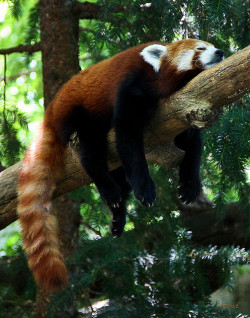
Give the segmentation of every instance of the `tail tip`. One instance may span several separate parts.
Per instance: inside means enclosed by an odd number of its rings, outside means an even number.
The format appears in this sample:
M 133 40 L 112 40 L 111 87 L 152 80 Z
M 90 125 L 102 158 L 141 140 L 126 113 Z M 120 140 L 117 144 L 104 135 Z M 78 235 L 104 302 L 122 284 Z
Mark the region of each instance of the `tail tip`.
M 60 264 L 62 265 L 45 272 L 41 273 L 37 273 L 33 276 L 35 276 L 35 280 L 37 284 L 43 291 L 48 292 L 58 291 L 63 290 L 66 286 L 68 281 L 67 276 L 67 272 L 66 268 L 64 264 Z

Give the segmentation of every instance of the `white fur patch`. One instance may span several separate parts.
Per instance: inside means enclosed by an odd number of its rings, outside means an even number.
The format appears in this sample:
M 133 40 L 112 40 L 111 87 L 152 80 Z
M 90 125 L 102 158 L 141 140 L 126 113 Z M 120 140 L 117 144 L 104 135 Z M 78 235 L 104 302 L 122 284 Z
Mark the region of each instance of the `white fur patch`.
M 187 50 L 179 54 L 176 60 L 176 64 L 178 72 L 179 71 L 184 71 L 189 70 L 193 68 L 192 63 L 193 58 L 194 54 L 194 50 L 190 49 L 191 50 Z
M 213 46 L 207 46 L 207 49 L 201 53 L 199 59 L 202 64 L 205 68 L 209 68 L 216 64 L 218 63 L 206 65 L 209 63 L 213 60 L 215 56 L 215 52 L 217 49 Z
M 196 46 L 196 48 L 207 48 L 207 45 L 206 44 L 202 42 L 198 42 Z
M 161 59 L 164 54 L 166 54 L 167 51 L 166 46 L 158 44 L 153 44 L 144 48 L 140 54 L 146 62 L 150 64 L 154 69 L 157 73 L 159 71 L 161 63 Z

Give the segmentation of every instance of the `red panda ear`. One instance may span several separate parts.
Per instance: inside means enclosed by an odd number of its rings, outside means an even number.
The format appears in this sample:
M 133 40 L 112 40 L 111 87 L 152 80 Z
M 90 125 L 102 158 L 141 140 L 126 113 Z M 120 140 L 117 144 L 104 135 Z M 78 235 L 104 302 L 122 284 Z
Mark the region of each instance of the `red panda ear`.
M 158 44 L 153 44 L 144 48 L 140 54 L 146 62 L 150 64 L 154 69 L 157 73 L 159 71 L 161 63 L 161 58 L 166 52 L 167 51 L 166 46 Z

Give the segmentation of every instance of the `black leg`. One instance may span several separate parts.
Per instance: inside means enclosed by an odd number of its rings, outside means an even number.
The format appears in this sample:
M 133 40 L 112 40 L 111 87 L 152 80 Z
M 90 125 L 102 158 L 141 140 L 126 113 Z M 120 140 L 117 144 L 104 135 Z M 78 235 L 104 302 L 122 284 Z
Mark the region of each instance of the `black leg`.
M 122 85 L 119 92 L 115 108 L 114 121 L 117 149 L 126 173 L 129 182 L 134 192 L 136 198 L 145 206 L 151 206 L 155 200 L 156 197 L 155 186 L 149 174 L 148 168 L 144 151 L 144 129 L 147 122 L 152 116 L 153 112 L 157 105 L 156 99 L 152 97 L 152 93 L 148 87 L 145 87 L 144 81 L 141 80 L 140 76 L 131 76 L 131 78 L 127 79 Z
M 118 206 L 121 200 L 121 193 L 120 188 L 113 179 L 108 169 L 107 161 L 106 156 L 107 148 L 106 131 L 99 131 L 97 134 L 96 130 L 92 135 L 88 134 L 79 134 L 81 163 L 84 168 L 95 184 L 96 185 L 102 199 L 109 207 L 113 207 Z
M 201 190 L 200 173 L 200 165 L 202 150 L 202 146 L 201 133 L 199 129 L 191 128 L 178 135 L 175 139 L 176 146 L 185 151 L 185 155 L 183 160 L 180 165 L 179 169 L 179 173 L 178 194 L 181 201 L 187 204 L 194 202 L 198 196 Z
M 121 190 L 121 201 L 118 207 L 111 207 L 109 208 L 111 212 L 112 216 L 111 232 L 114 237 L 120 237 L 123 231 L 124 227 L 126 223 L 126 201 L 128 198 L 131 188 L 128 182 L 127 183 L 125 172 L 123 167 L 119 167 L 111 172 L 112 177 L 116 182 L 119 186 Z

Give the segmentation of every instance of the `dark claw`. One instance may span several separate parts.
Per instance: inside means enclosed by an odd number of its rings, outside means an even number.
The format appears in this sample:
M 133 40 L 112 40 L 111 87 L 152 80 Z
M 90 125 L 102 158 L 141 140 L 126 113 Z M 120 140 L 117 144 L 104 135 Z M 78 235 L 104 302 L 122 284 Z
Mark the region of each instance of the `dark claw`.
M 123 232 L 125 224 L 126 224 L 126 210 L 125 203 L 126 202 L 122 201 L 119 206 L 114 208 L 110 208 L 111 213 L 112 215 L 111 232 L 113 236 L 114 237 L 116 238 L 121 236 Z
M 148 178 L 144 180 L 140 180 L 140 183 L 136 184 L 133 188 L 136 199 L 138 199 L 143 206 L 147 206 L 148 207 L 152 206 L 156 198 L 156 195 L 155 186 L 151 178 Z
M 194 202 L 197 198 L 201 190 L 201 185 L 199 180 L 193 180 L 183 181 L 183 180 L 179 182 L 179 185 L 177 189 L 178 193 L 178 197 L 183 203 L 188 205 Z

